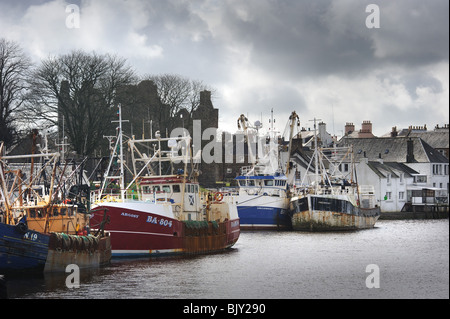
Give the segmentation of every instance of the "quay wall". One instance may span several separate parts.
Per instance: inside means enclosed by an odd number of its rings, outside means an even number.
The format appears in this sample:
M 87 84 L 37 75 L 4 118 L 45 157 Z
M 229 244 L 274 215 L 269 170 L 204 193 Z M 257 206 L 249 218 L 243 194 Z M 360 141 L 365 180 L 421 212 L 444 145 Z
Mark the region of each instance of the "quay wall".
M 448 219 L 449 217 L 449 212 L 447 211 L 417 211 L 413 212 L 389 212 L 381 213 L 379 220 L 389 220 L 410 219 Z

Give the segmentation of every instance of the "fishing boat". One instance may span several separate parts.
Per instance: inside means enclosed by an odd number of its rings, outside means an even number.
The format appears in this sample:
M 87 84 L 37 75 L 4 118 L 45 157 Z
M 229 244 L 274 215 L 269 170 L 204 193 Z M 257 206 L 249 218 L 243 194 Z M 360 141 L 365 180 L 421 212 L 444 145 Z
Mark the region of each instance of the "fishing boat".
M 289 207 L 292 217 L 292 226 L 294 230 L 317 231 L 352 230 L 373 228 L 380 215 L 380 209 L 376 204 L 373 185 L 358 185 L 354 165 L 352 147 L 343 147 L 319 148 L 316 135 L 314 137 L 315 150 L 307 169 L 308 173 L 314 160 L 314 174 L 306 174 L 301 185 L 298 189 L 296 195 L 291 198 Z M 343 163 L 350 164 L 352 168 L 346 174 L 339 169 Z
M 110 237 L 101 228 L 92 233 L 89 224 L 90 220 L 85 205 L 77 201 L 75 196 L 64 199 L 60 198 L 62 183 L 54 184 L 58 164 L 59 153 L 44 153 L 40 154 L 9 156 L 0 156 L 1 199 L 0 242 L 0 272 L 8 273 L 26 270 L 41 272 L 63 272 L 69 264 L 75 264 L 80 268 L 98 267 L 109 263 L 111 256 Z M 43 159 L 41 165 L 35 165 L 35 159 Z M 53 173 L 47 182 L 48 168 Z M 18 160 L 25 160 L 26 164 L 13 163 Z M 43 175 L 45 180 L 41 183 L 38 182 Z M 31 177 L 28 181 L 24 179 L 27 174 Z M 67 183 L 70 175 L 63 178 Z M 31 159 L 31 167 L 27 161 Z M 16 168 L 22 165 L 22 169 Z M 64 175 L 64 169 L 60 177 Z
M 101 222 L 103 214 L 107 212 L 109 220 L 104 229 L 111 233 L 112 257 L 130 257 L 212 253 L 222 251 L 231 247 L 237 242 L 240 234 L 240 223 L 234 199 L 221 193 L 203 193 L 197 180 L 198 171 L 188 167 L 192 164 L 191 137 L 186 135 L 173 138 L 162 138 L 157 131 L 154 138 L 137 140 L 133 138 L 128 140 L 132 161 L 132 179 L 125 188 L 123 152 L 123 143 L 121 109 L 119 105 L 119 132 L 102 185 L 99 189 L 91 193 L 91 223 L 95 225 Z
M 289 174 L 289 162 L 284 170 L 280 165 L 279 152 L 279 145 L 274 135 L 273 124 L 273 109 L 272 112 L 272 128 L 268 135 L 263 137 L 264 142 L 256 144 L 263 147 L 263 150 L 257 150 L 254 157 L 249 142 L 249 158 L 254 161 L 252 165 L 241 168 L 241 173 L 236 179 L 238 184 L 239 192 L 237 197 L 238 205 L 238 212 L 242 229 L 253 230 L 287 230 L 291 229 L 291 217 L 288 210 L 290 194 L 288 178 Z M 243 129 L 248 142 L 250 139 L 248 129 L 252 127 L 245 116 L 241 115 L 238 120 L 238 127 Z M 289 118 L 289 125 L 290 131 L 288 153 L 291 149 L 291 144 L 294 126 L 298 121 L 298 116 L 294 111 Z M 259 129 L 257 122 L 254 128 Z M 263 156 L 258 156 L 259 152 Z

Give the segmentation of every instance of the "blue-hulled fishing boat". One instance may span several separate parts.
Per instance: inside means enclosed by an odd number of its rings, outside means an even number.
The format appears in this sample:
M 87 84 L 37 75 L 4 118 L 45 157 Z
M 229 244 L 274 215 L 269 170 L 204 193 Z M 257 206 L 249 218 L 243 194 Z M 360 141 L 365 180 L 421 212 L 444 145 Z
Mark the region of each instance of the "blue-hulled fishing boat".
M 256 156 L 253 165 L 241 168 L 241 174 L 236 178 L 239 188 L 239 193 L 237 197 L 237 207 L 241 225 L 241 229 L 245 229 L 262 230 L 266 229 L 287 230 L 291 229 L 291 217 L 288 210 L 290 194 L 288 179 L 289 173 L 289 154 L 286 169 L 282 169 L 279 159 L 279 144 L 275 139 L 273 126 L 271 132 L 266 136 L 261 139 L 265 142 L 258 144 L 262 149 L 256 152 L 263 156 Z M 289 123 L 290 131 L 288 153 L 290 152 L 294 125 L 298 122 L 298 116 L 294 111 L 289 119 Z M 238 120 L 238 126 L 243 128 L 248 142 L 249 140 L 249 135 L 247 130 L 250 126 L 247 119 L 243 114 Z M 248 146 L 250 160 L 254 156 L 251 152 L 252 146 Z

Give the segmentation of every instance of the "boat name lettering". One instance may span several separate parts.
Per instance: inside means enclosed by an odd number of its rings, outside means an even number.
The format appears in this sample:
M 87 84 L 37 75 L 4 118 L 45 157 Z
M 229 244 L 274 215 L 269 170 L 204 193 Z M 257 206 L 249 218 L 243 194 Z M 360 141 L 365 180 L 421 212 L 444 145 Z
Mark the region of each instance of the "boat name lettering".
M 32 241 L 36 241 L 38 239 L 38 235 L 35 233 L 28 232 L 24 234 L 23 239 L 31 240 Z
M 139 215 L 135 214 L 133 214 L 122 212 L 121 215 L 123 216 L 135 218 L 139 218 Z
M 162 226 L 171 227 L 172 227 L 172 221 L 170 221 L 166 219 L 161 218 L 158 223 L 158 218 L 156 217 L 148 216 L 146 222 L 154 224 L 158 224 Z

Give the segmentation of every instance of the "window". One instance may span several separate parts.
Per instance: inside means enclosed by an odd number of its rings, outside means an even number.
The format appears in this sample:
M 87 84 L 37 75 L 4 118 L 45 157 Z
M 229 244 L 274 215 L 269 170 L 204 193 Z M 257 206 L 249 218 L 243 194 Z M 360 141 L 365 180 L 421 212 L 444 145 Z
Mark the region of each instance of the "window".
M 185 191 L 189 193 L 194 193 L 198 192 L 198 185 L 186 184 L 186 186 Z
M 398 197 L 399 200 L 404 200 L 405 199 L 404 194 L 406 194 L 402 191 L 400 191 Z
M 264 185 L 267 186 L 273 186 L 273 180 L 264 180 Z
M 390 184 L 391 182 L 391 174 L 387 174 L 386 177 L 387 184 Z
M 404 183 L 404 173 L 400 173 L 399 179 L 400 177 L 400 182 L 401 184 Z
M 286 182 L 287 181 L 281 180 L 275 180 L 275 186 L 285 186 Z
M 390 192 L 386 192 L 385 199 L 386 200 L 391 200 L 392 198 L 392 193 Z
M 432 172 L 433 170 L 433 175 L 442 175 L 442 165 L 440 164 L 433 164 L 432 169 L 433 167 Z
M 423 175 L 416 175 L 418 176 L 414 176 L 414 182 L 417 183 L 426 183 L 427 181 L 427 176 Z

